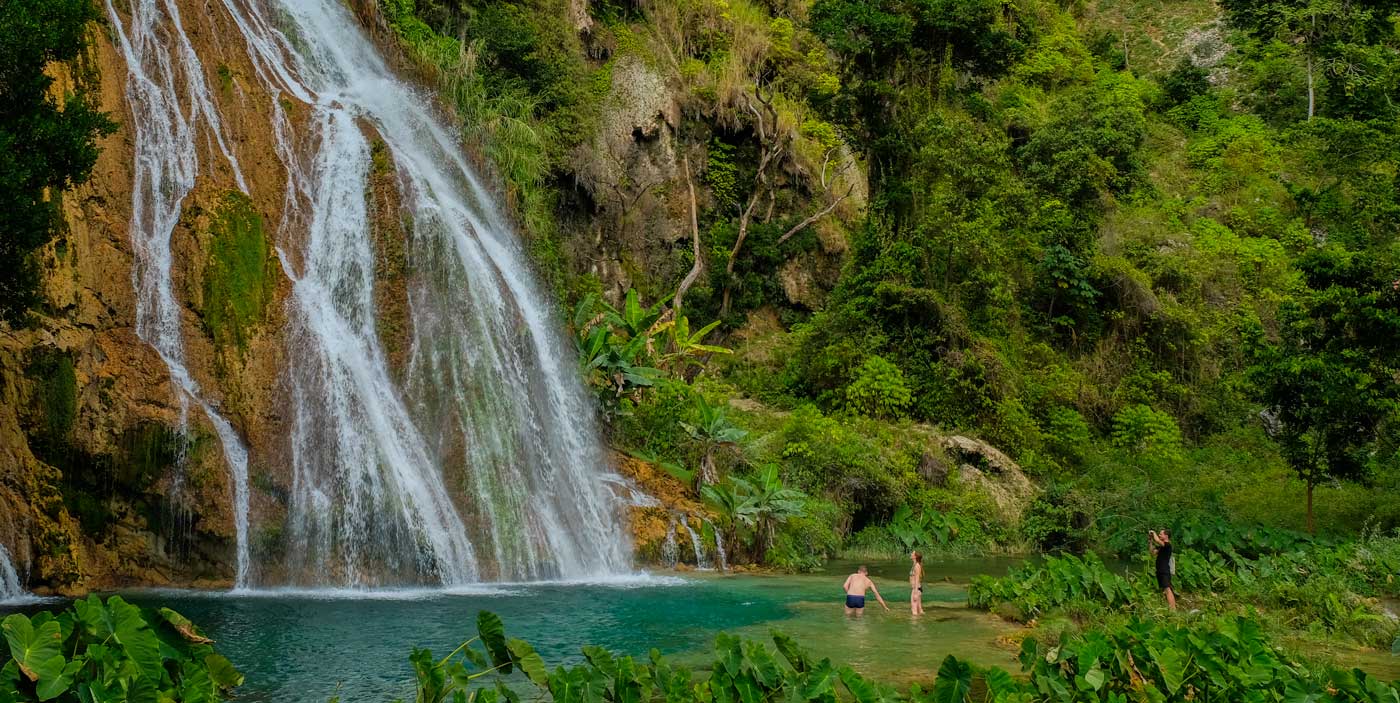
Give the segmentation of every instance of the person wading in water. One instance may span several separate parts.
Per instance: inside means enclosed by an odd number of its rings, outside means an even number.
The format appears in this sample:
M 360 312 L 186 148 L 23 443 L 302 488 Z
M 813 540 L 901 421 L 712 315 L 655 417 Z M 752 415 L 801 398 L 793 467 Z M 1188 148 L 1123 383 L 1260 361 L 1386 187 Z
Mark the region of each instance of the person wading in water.
M 924 613 L 922 602 L 922 581 L 924 574 L 924 569 L 922 563 L 922 554 L 918 551 L 913 551 L 911 555 L 912 565 L 909 577 L 911 589 L 911 614 L 920 615 Z
M 865 603 L 865 594 L 867 590 L 873 591 L 876 598 L 883 608 L 888 611 L 889 609 L 872 580 L 868 576 L 867 566 L 860 565 L 856 573 L 849 575 L 843 586 L 845 593 L 845 614 L 863 615 Z
M 1155 554 L 1155 565 L 1156 577 L 1159 588 L 1164 594 L 1170 609 L 1175 610 L 1176 604 L 1172 581 L 1174 570 L 1174 556 L 1168 529 L 1163 529 L 1159 532 L 1149 531 L 1151 549 Z

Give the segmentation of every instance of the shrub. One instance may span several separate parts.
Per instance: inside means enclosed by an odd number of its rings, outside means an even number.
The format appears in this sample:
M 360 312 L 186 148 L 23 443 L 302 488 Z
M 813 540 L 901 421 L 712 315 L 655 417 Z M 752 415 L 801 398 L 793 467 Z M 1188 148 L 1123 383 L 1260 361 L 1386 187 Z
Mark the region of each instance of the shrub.
M 1124 408 L 1115 415 L 1113 421 L 1112 440 L 1114 445 L 1155 458 L 1169 459 L 1180 458 L 1182 451 L 1182 440 L 1180 430 L 1173 416 L 1143 404 L 1136 404 Z
M 889 418 L 899 418 L 904 416 L 912 402 L 912 396 L 901 369 L 878 355 L 870 355 L 860 366 L 853 381 L 846 388 L 846 408 L 853 412 L 874 417 Z

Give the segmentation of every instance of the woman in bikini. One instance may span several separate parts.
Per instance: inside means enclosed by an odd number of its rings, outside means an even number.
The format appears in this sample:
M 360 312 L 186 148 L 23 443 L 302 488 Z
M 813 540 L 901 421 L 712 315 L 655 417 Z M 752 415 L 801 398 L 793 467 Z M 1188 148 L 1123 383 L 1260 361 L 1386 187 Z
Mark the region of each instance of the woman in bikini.
M 911 614 L 920 615 L 924 613 L 922 602 L 922 581 L 924 573 L 921 553 L 914 550 L 911 554 L 912 566 L 909 578 L 911 589 Z

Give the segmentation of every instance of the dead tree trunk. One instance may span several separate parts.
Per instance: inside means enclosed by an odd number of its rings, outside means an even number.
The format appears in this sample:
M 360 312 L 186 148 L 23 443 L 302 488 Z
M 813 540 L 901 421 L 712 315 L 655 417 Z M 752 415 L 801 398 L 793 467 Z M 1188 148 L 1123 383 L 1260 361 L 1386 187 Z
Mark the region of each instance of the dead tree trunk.
M 694 261 L 691 269 L 681 282 L 673 299 L 673 308 L 677 320 L 682 312 L 683 300 L 686 293 L 702 273 L 703 264 L 700 235 L 698 224 L 697 202 L 690 171 L 688 156 L 683 155 L 683 166 L 689 199 Z

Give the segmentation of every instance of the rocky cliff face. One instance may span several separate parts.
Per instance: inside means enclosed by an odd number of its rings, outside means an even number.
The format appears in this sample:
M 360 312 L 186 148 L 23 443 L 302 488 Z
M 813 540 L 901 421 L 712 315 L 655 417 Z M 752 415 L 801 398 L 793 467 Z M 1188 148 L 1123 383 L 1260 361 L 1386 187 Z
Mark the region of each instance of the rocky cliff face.
M 233 530 L 226 465 L 210 425 L 197 406 L 183 401 L 161 356 L 137 335 L 138 297 L 134 288 L 137 255 L 130 236 L 134 148 L 133 121 L 125 96 L 127 70 L 110 27 L 94 27 L 88 54 L 75 66 L 54 67 L 55 90 L 65 91 L 81 80 L 121 127 L 100 143 L 101 153 L 89 182 L 62 195 L 65 232 L 44 250 L 46 306 L 28 328 L 0 330 L 0 536 L 32 588 L 63 593 L 131 584 L 219 585 L 230 582 Z M 265 462 L 275 462 L 280 419 L 277 376 L 285 346 L 278 337 L 280 302 L 290 285 L 276 259 L 270 234 L 278 230 L 284 179 L 263 114 L 271 98 L 247 87 L 251 66 L 221 13 L 194 3 L 181 3 L 191 41 L 198 45 L 225 129 L 244 167 L 250 194 L 240 193 L 229 168 L 210 152 L 199 155 L 207 165 L 188 199 L 173 239 L 172 279 L 183 306 L 181 323 L 189 370 L 216 405 L 231 418 Z
M 0 329 L 0 536 L 30 588 L 67 594 L 126 585 L 226 586 L 232 582 L 235 541 L 232 488 L 221 444 L 199 404 L 186 399 L 157 350 L 139 336 L 141 252 L 131 234 L 136 120 L 127 99 L 128 75 L 115 26 L 93 27 L 89 52 L 75 65 L 53 67 L 58 92 L 82 83 L 119 124 L 119 130 L 100 142 L 101 153 L 89 182 L 62 195 L 64 234 L 44 250 L 46 305 L 25 329 Z M 240 165 L 245 188 L 209 133 L 200 133 L 200 175 L 186 200 L 172 238 L 170 269 L 187 369 L 204 399 L 232 424 L 249 449 L 252 510 L 264 525 L 281 524 L 290 490 L 288 437 L 291 406 L 281 372 L 289 362 L 286 299 L 306 223 L 293 221 L 286 204 L 287 178 L 268 116 L 279 107 L 297 124 L 310 112 L 287 95 L 270 96 L 258 81 L 242 38 L 220 4 L 178 0 L 186 33 L 200 60 L 227 147 Z M 578 274 L 593 273 L 613 297 L 634 286 L 654 297 L 670 293 L 688 268 L 692 233 L 685 164 L 698 174 L 711 128 L 657 69 L 635 56 L 618 56 L 597 130 L 572 155 L 575 188 L 560 205 L 566 262 Z M 362 125 L 375 150 L 366 196 L 377 263 L 374 273 L 379 335 L 392 370 L 402 374 L 409 350 L 407 231 L 400 182 L 391 158 L 369 125 Z M 790 303 L 814 308 L 835 279 L 845 246 L 839 227 L 818 226 L 821 249 L 786 264 L 776 275 Z M 278 528 L 254 526 L 250 548 L 273 561 L 284 540 Z M 655 551 L 662 524 L 639 513 L 637 544 Z M 571 3 L 579 33 L 591 27 L 584 4 Z M 710 191 L 699 184 L 700 208 L 712 207 Z M 371 25 L 380 20 L 360 2 L 356 9 Z M 120 20 L 130 23 L 125 5 L 117 4 Z

